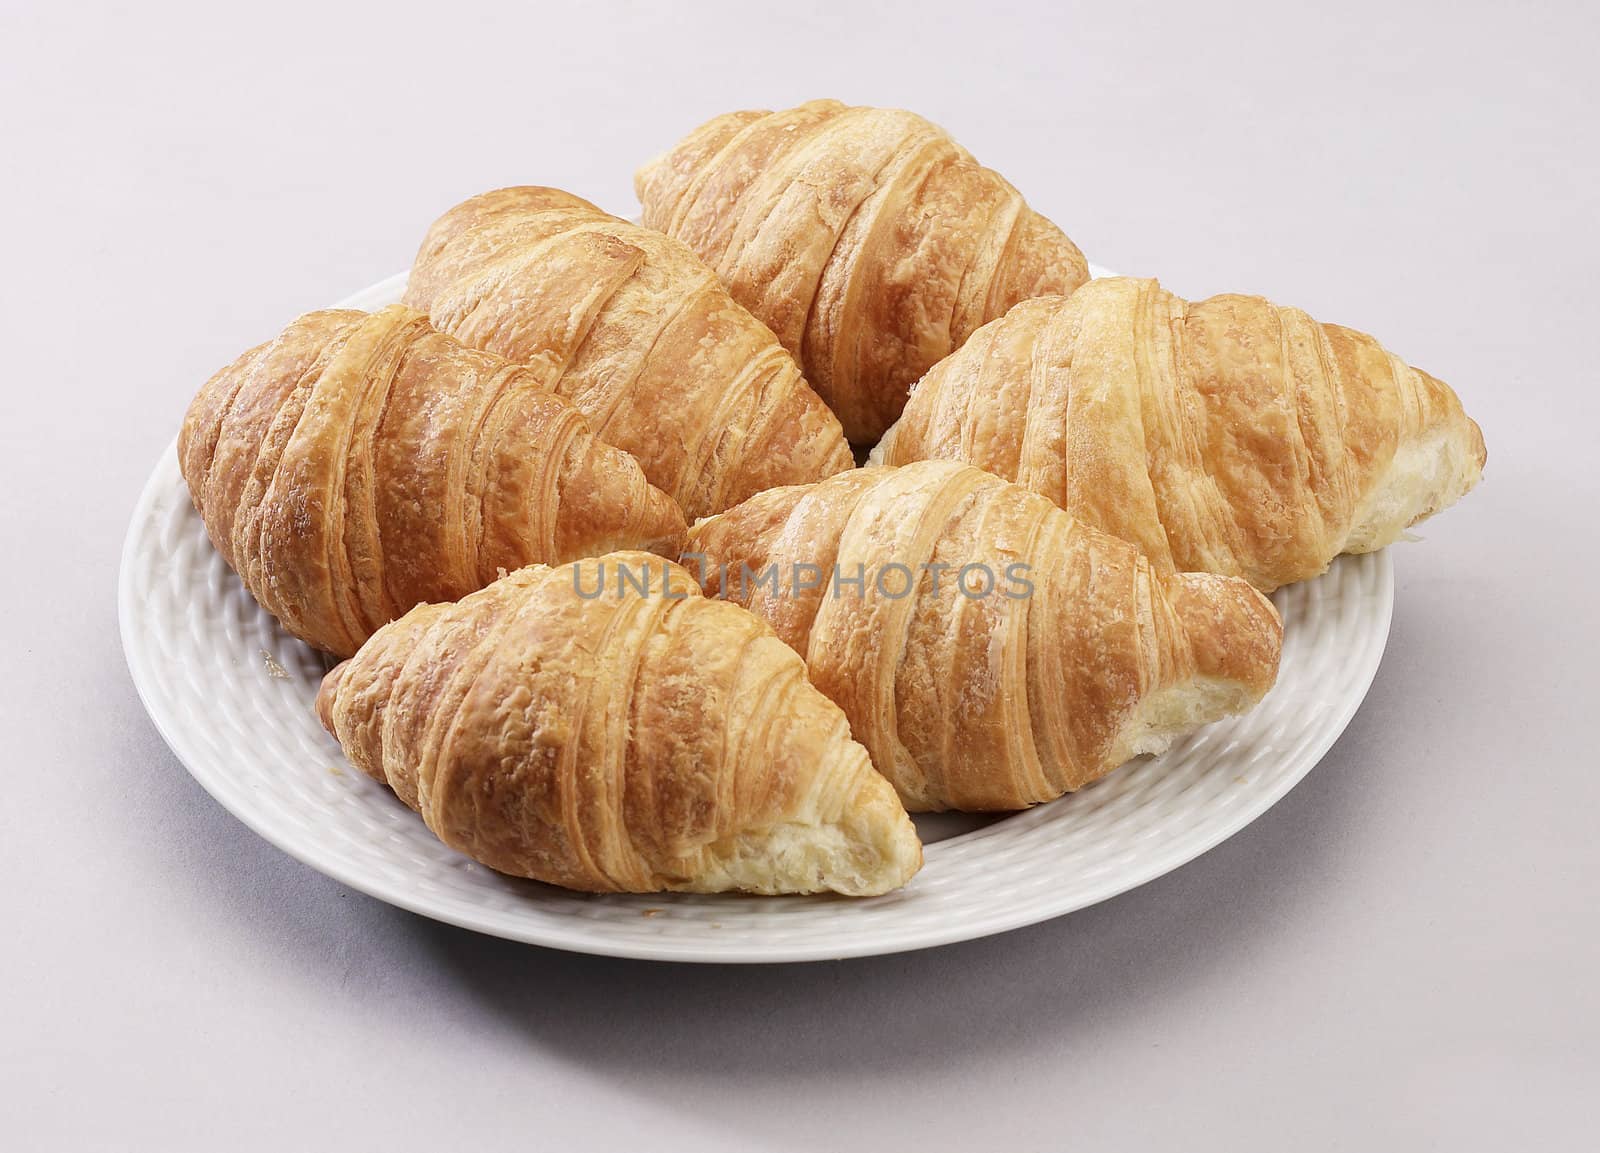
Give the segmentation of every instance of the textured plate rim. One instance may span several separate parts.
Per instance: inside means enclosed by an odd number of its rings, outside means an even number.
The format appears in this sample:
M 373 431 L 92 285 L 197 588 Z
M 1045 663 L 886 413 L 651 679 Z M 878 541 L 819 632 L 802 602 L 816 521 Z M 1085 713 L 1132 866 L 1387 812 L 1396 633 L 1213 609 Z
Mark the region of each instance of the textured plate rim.
M 1275 805 L 1325 757 L 1362 705 L 1379 668 L 1391 628 L 1394 599 L 1393 567 L 1387 549 L 1362 559 L 1374 564 L 1380 606 L 1364 665 L 1352 677 L 1350 690 L 1338 698 L 1332 721 L 1298 755 L 1298 769 L 1251 793 L 1203 836 L 1163 846 L 1140 857 L 1134 865 L 1111 873 L 1086 895 L 1070 895 L 1053 903 L 1047 896 L 994 916 L 972 918 L 879 940 L 786 942 L 773 945 L 662 938 L 647 944 L 609 939 L 586 930 L 582 922 L 560 928 L 498 922 L 486 914 L 478 918 L 432 904 L 420 893 L 348 865 L 318 843 L 284 836 L 249 803 L 248 786 L 230 777 L 225 767 L 214 766 L 191 746 L 181 721 L 160 708 L 149 663 L 150 655 L 134 628 L 136 613 L 133 573 L 153 510 L 169 489 L 177 449 L 174 437 L 141 489 L 123 542 L 118 573 L 119 634 L 132 681 L 151 722 L 185 769 L 217 803 L 259 836 L 302 863 L 355 890 L 421 916 L 504 939 L 589 954 L 639 959 L 715 963 L 773 963 L 828 960 L 914 951 L 999 934 L 1049 920 L 1113 898 L 1187 864 L 1234 835 Z M 392 295 L 408 274 L 400 272 L 346 298 L 336 307 L 371 307 L 372 298 Z

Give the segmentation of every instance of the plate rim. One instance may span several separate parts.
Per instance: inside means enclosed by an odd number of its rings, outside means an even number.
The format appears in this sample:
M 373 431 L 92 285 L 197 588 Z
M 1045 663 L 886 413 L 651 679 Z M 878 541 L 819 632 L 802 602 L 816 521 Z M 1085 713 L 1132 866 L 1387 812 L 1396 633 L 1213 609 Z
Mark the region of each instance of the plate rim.
M 171 489 L 173 473 L 178 473 L 175 435 L 143 484 L 124 537 L 118 568 L 118 622 L 125 663 L 147 716 L 181 765 L 211 798 L 247 828 L 295 860 L 358 892 L 424 917 L 503 939 L 586 954 L 645 960 L 706 963 L 780 963 L 834 960 L 917 951 L 1010 932 L 1098 904 L 1148 883 L 1197 859 L 1248 826 L 1276 805 L 1321 762 L 1346 730 L 1367 696 L 1389 643 L 1394 609 L 1394 568 L 1387 548 L 1365 556 L 1374 563 L 1382 605 L 1367 663 L 1352 679 L 1352 690 L 1340 697 L 1334 721 L 1305 746 L 1300 769 L 1256 793 L 1203 836 L 1174 850 L 1164 847 L 1130 868 L 1116 872 L 1088 898 L 1070 897 L 1054 905 L 1046 898 L 990 918 L 967 918 L 889 937 L 830 944 L 827 939 L 766 945 L 733 941 L 718 946 L 704 940 L 663 938 L 644 944 L 584 932 L 581 926 L 556 928 L 533 923 L 509 924 L 431 904 L 403 884 L 349 867 L 332 852 L 322 852 L 318 841 L 285 838 L 246 803 L 243 784 L 235 791 L 226 772 L 209 767 L 183 734 L 181 725 L 157 706 L 150 655 L 134 631 L 136 611 L 133 576 L 145 530 L 157 504 Z M 401 271 L 351 295 L 333 307 L 355 307 L 364 298 L 390 290 L 409 274 Z

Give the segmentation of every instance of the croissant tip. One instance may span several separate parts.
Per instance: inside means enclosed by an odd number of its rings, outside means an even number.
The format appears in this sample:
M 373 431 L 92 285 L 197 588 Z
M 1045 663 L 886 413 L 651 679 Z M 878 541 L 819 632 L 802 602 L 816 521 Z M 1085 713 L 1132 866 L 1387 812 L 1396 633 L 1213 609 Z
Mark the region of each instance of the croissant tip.
M 339 686 L 350 662 L 346 659 L 338 664 L 325 675 L 315 699 L 314 708 L 320 723 L 331 734 L 335 733 L 333 713 Z
M 651 175 L 665 160 L 667 153 L 663 152 L 652 157 L 637 168 L 633 176 L 633 183 L 636 199 L 645 206 L 645 199 L 646 187 Z

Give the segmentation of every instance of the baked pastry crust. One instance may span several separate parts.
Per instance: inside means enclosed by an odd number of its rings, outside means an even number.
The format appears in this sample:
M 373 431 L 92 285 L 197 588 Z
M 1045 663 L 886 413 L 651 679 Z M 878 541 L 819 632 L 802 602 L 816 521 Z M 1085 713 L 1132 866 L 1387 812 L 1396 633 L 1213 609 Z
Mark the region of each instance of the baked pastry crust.
M 188 410 L 178 441 L 180 467 L 212 541 L 258 602 L 297 637 L 327 652 L 348 657 L 373 631 L 420 602 L 456 599 L 523 565 L 637 546 L 675 556 L 683 539 L 684 515 L 667 495 L 651 486 L 633 457 L 595 438 L 581 412 L 547 390 L 541 377 L 509 361 L 469 349 L 432 328 L 424 315 L 398 305 L 370 314 L 348 310 L 314 311 L 295 320 L 277 338 L 244 354 L 205 383 Z
M 1136 543 L 1161 571 L 1201 570 L 1245 577 L 1264 591 L 1319 574 L 1341 553 L 1373 551 L 1397 540 L 1407 527 L 1455 502 L 1478 482 L 1487 456 L 1481 433 L 1448 386 L 1383 349 L 1372 337 L 1251 296 L 1225 295 L 1190 304 L 1148 279 L 1104 278 L 1071 295 L 1023 302 L 932 369 L 916 387 L 902 417 L 871 455 L 889 465 L 934 458 L 969 462 L 1044 495 L 1081 520 Z
M 621 553 L 555 568 L 527 567 L 454 604 L 421 606 L 379 631 L 354 658 L 329 672 L 317 700 L 318 714 L 355 766 L 392 788 L 446 844 L 499 871 L 582 890 L 877 894 L 904 884 L 921 864 L 921 847 L 905 810 L 850 735 L 843 713 L 807 683 L 803 662 L 754 617 L 730 604 L 704 599 L 687 571 L 647 553 Z M 649 583 L 649 596 L 615 576 L 620 566 Z
M 898 416 L 910 384 L 983 324 L 1029 296 L 1072 292 L 1089 277 L 1083 255 L 1059 228 L 1027 206 L 1020 193 L 999 174 L 980 165 L 938 126 L 910 112 L 817 100 L 780 112 L 745 111 L 719 116 L 696 129 L 670 151 L 640 169 L 634 180 L 646 223 L 686 242 L 722 279 L 735 299 L 771 327 L 839 417 L 850 441 L 871 445 Z
M 707 592 L 718 591 L 770 622 L 779 636 L 805 657 L 813 684 L 843 708 L 853 732 L 911 809 L 1015 810 L 1086 785 L 1135 755 L 1160 751 L 1179 733 L 1253 706 L 1276 679 L 1282 624 L 1271 602 L 1244 581 L 1207 574 L 1158 575 L 1132 545 L 1077 522 L 1043 498 L 975 468 L 950 462 L 923 462 L 900 468 L 862 468 L 814 485 L 772 490 L 692 527 L 685 563 L 695 565 Z M 990 595 L 970 595 L 988 582 Z
M 636 455 L 650 480 L 676 498 L 690 517 L 716 512 L 768 487 L 816 480 L 854 465 L 838 422 L 802 377 L 798 367 L 765 327 L 734 302 L 715 277 L 686 247 L 656 232 L 610 216 L 577 196 L 546 187 L 515 187 L 481 194 L 451 209 L 430 228 L 413 267 L 404 301 L 429 313 L 434 324 L 472 346 L 530 365 L 589 418 L 599 437 Z

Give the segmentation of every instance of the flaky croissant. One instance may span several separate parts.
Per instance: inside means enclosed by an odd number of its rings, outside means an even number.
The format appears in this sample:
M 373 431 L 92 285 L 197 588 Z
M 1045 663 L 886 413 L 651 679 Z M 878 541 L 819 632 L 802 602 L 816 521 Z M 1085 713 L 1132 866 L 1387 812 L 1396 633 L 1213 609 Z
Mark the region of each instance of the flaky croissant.
M 352 659 L 328 673 L 317 699 L 317 713 L 356 767 L 392 788 L 446 844 L 497 870 L 582 890 L 878 894 L 904 884 L 921 864 L 921 846 L 906 812 L 850 734 L 842 712 L 808 684 L 803 663 L 756 618 L 733 605 L 704 599 L 686 571 L 647 553 L 621 553 L 553 568 L 532 565 L 454 604 L 421 606 L 381 630 Z
M 529 365 L 589 417 L 598 436 L 635 454 L 650 480 L 676 498 L 691 517 L 718 511 L 770 486 L 817 480 L 854 464 L 837 421 L 801 376 L 799 368 L 766 328 L 732 300 L 710 271 L 683 244 L 613 217 L 575 196 L 549 188 L 517 187 L 486 193 L 453 208 L 431 226 L 412 269 L 404 301 L 429 313 L 434 324 L 469 344 Z
M 631 456 L 596 439 L 575 407 L 548 392 L 537 375 L 504 359 L 469 349 L 433 329 L 422 314 L 394 305 L 374 314 L 341 310 L 308 313 L 213 376 L 194 399 L 177 440 L 181 470 L 213 543 L 255 598 L 294 635 L 335 655 L 348 656 L 378 627 L 420 602 L 454 599 L 488 584 L 501 571 L 631 546 L 676 554 L 684 529 L 683 514 L 666 494 L 651 486 Z
M 1272 603 L 1245 582 L 1204 573 L 1159 577 L 1131 545 L 1075 521 L 1048 501 L 973 467 L 925 461 L 902 468 L 862 468 L 814 485 L 772 490 L 692 527 L 685 564 L 697 565 L 704 586 L 750 608 L 805 658 L 814 684 L 844 709 L 855 735 L 910 809 L 1017 809 L 1083 786 L 1137 754 L 1160 751 L 1179 733 L 1254 705 L 1276 679 L 1282 625 Z
M 982 167 L 939 127 L 909 112 L 818 100 L 781 112 L 745 111 L 715 117 L 637 173 L 635 183 L 646 223 L 688 243 L 723 278 L 734 298 L 772 328 L 857 443 L 873 443 L 901 412 L 908 386 L 985 322 L 1027 297 L 1074 291 L 1089 275 L 1081 252 L 1055 225 L 1028 207 L 1019 192 L 993 170 Z
M 1108 278 L 1094 281 L 1069 297 L 1022 302 L 932 369 L 917 386 L 900 420 L 873 453 L 873 461 L 894 464 L 935 457 L 969 462 L 1039 492 L 1085 522 L 1136 543 L 1161 571 L 1202 570 L 1243 577 L 1265 590 L 1319 574 L 1340 554 L 1372 551 L 1395 541 L 1407 527 L 1456 501 L 1477 483 L 1486 459 L 1483 437 L 1449 387 L 1384 350 L 1373 338 L 1256 297 L 1229 295 L 1189 304 L 1146 279 Z

